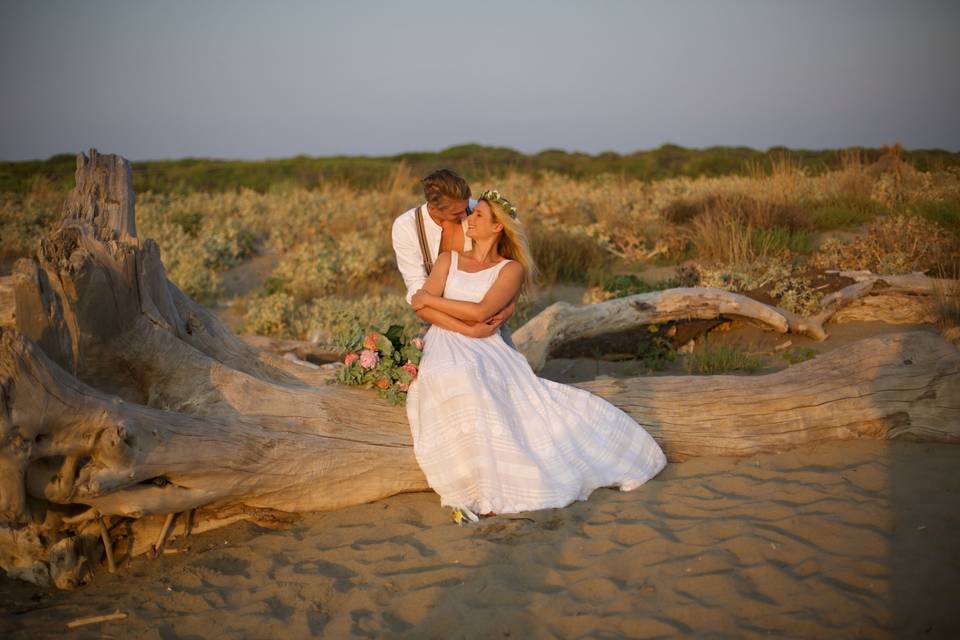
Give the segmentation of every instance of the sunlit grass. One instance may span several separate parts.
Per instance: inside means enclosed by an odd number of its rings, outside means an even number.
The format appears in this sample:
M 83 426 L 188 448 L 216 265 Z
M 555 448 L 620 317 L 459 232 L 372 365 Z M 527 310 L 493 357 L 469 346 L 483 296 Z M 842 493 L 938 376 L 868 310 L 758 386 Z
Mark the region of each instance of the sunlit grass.
M 598 285 L 604 296 L 637 294 L 656 286 L 625 276 L 618 282 L 610 275 L 635 273 L 653 265 L 674 265 L 694 257 L 699 284 L 743 291 L 781 281 L 779 304 L 802 313 L 816 304 L 817 297 L 796 273 L 809 257 L 808 266 L 870 270 L 887 273 L 932 268 L 948 259 L 960 234 L 960 170 L 953 168 L 920 171 L 903 161 L 910 154 L 853 152 L 832 159 L 832 170 L 813 170 L 807 160 L 765 153 L 752 168 L 727 175 L 685 176 L 691 156 L 673 147 L 660 150 L 654 156 L 672 170 L 657 173 L 662 179 L 641 180 L 629 173 L 581 173 L 570 157 L 546 152 L 537 171 L 493 163 L 482 171 L 464 164 L 475 193 L 485 188 L 497 188 L 518 205 L 521 220 L 527 224 L 543 287 L 555 284 Z M 257 164 L 226 166 L 199 160 L 166 165 L 133 166 L 149 174 L 137 196 L 138 233 L 159 243 L 169 277 L 189 295 L 210 306 L 224 302 L 223 272 L 259 254 L 271 254 L 278 266 L 237 304 L 247 309 L 247 331 L 301 338 L 320 331 L 330 337 L 362 308 L 381 305 L 390 319 L 403 316 L 402 283 L 394 262 L 389 229 L 395 216 L 422 200 L 417 181 L 427 160 L 414 154 L 376 165 L 354 161 L 324 165 L 339 168 L 322 179 L 297 177 L 310 163 L 298 160 L 282 165 L 259 165 L 263 171 L 252 184 L 236 187 Z M 38 240 L 57 220 L 68 185 L 39 174 L 28 180 L 17 174 L 17 189 L 0 194 L 0 258 L 7 269 L 15 258 L 31 254 Z M 854 242 L 828 241 L 814 252 L 814 233 L 839 229 L 857 230 Z M 470 155 L 488 153 L 483 148 L 463 147 L 432 161 L 471 162 Z M 511 321 L 513 327 L 543 305 L 539 300 L 524 301 Z M 195 177 L 215 168 L 210 184 L 198 187 Z M 347 304 L 364 299 L 360 308 Z
M 938 224 L 955 235 L 960 237 L 960 198 L 956 199 L 930 200 L 919 200 L 907 206 L 906 210 Z
M 703 374 L 716 374 L 734 371 L 742 371 L 753 372 L 761 367 L 761 361 L 758 357 L 751 355 L 742 346 L 716 342 L 707 334 L 684 358 L 684 368 L 688 373 Z
M 960 263 L 953 261 L 952 263 L 940 265 L 934 275 L 939 279 L 934 285 L 934 292 L 929 301 L 932 314 L 939 329 L 950 339 L 955 343 L 960 342 L 960 279 Z

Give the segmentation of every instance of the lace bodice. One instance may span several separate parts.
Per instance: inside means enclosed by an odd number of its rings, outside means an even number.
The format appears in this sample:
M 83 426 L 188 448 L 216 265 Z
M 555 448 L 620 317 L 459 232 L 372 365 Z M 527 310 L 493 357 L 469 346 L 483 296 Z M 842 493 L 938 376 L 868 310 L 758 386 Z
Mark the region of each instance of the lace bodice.
M 482 301 L 487 292 L 496 280 L 500 271 L 506 263 L 511 261 L 505 258 L 492 267 L 476 272 L 467 272 L 459 270 L 458 265 L 459 254 L 455 250 L 451 255 L 451 262 L 443 294 L 444 298 L 478 303 Z

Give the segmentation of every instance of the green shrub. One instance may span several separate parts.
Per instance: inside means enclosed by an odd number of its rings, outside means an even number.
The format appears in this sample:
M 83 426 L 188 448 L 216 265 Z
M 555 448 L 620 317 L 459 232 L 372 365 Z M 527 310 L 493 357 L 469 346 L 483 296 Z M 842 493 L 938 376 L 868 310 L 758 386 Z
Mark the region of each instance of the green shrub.
M 761 364 L 760 359 L 747 353 L 742 347 L 714 342 L 709 336 L 705 335 L 702 341 L 694 347 L 693 351 L 684 358 L 684 368 L 688 373 L 709 374 L 715 374 L 739 370 L 754 371 L 760 368 Z
M 298 339 L 303 339 L 302 330 L 303 324 L 302 317 L 304 312 L 291 295 L 283 292 L 277 292 L 272 294 L 257 297 L 247 303 L 243 321 L 242 332 L 281 338 Z
M 240 222 L 233 219 L 228 219 L 222 224 L 213 229 L 205 229 L 203 244 L 206 265 L 214 269 L 222 269 L 235 266 L 256 254 L 257 236 Z
M 810 254 L 813 250 L 813 237 L 811 233 L 802 229 L 791 229 L 787 227 L 775 227 L 771 228 L 752 228 L 751 242 L 757 255 L 768 255 L 785 250 L 799 254 Z
M 946 199 L 948 200 L 922 200 L 911 203 L 907 208 L 908 212 L 920 216 L 938 224 L 955 235 L 960 236 L 960 201 Z
M 813 226 L 821 231 L 856 228 L 871 221 L 875 217 L 885 212 L 885 208 L 880 204 L 866 197 L 858 197 L 848 196 L 825 200 L 811 205 Z
M 196 237 L 202 226 L 204 217 L 203 213 L 196 211 L 177 211 L 171 215 L 170 222 L 178 227 L 192 237 Z
M 540 223 L 531 225 L 530 234 L 531 250 L 543 284 L 551 284 L 555 282 L 586 283 L 599 279 L 599 274 L 608 269 L 612 261 L 612 256 L 598 239 L 590 234 L 586 227 L 578 226 L 567 226 L 559 224 Z
M 636 357 L 646 372 L 661 371 L 665 369 L 668 363 L 675 361 L 677 353 L 675 348 L 669 339 L 665 338 L 658 325 L 652 324 L 648 326 L 648 331 L 653 334 L 649 340 L 641 340 L 637 342 Z
M 752 262 L 737 264 L 721 264 L 709 267 L 703 267 L 698 265 L 694 267 L 699 275 L 699 282 L 696 286 L 717 288 L 735 292 L 748 291 L 760 288 L 770 283 L 779 281 L 790 276 L 791 270 L 791 265 L 782 260 L 775 258 L 762 258 Z
M 12 262 L 16 259 L 33 253 L 40 237 L 47 233 L 60 218 L 60 211 L 66 192 L 61 188 L 42 176 L 33 176 L 26 181 L 24 193 L 0 193 L 0 263 Z
M 607 276 L 600 285 L 604 291 L 611 294 L 610 298 L 616 298 L 685 286 L 679 278 L 672 278 L 650 283 L 633 274 Z
M 871 223 L 865 235 L 846 243 L 834 238 L 828 238 L 809 261 L 809 265 L 817 268 L 851 270 L 869 270 L 878 274 L 898 274 L 916 271 L 927 271 L 949 263 L 960 253 L 960 239 L 949 233 L 939 224 L 918 215 L 899 214 L 892 216 L 883 216 Z
M 820 230 L 829 230 L 848 229 L 857 227 L 865 223 L 871 219 L 871 216 L 862 211 L 857 210 L 838 205 L 824 205 L 816 209 L 813 213 L 813 223 L 815 227 Z
M 244 301 L 245 310 L 242 331 L 281 338 L 307 340 L 345 347 L 354 335 L 358 326 L 383 326 L 400 325 L 406 331 L 415 333 L 421 327 L 419 321 L 402 295 L 390 295 L 380 296 L 366 295 L 356 298 L 324 297 L 307 304 L 298 302 L 291 294 L 281 291 L 270 294 L 255 296 Z
M 315 341 L 345 347 L 351 339 L 358 326 L 365 326 L 379 327 L 395 325 L 401 326 L 407 335 L 414 335 L 420 328 L 420 321 L 402 295 L 364 295 L 363 297 L 350 299 L 334 297 L 323 298 L 308 306 L 304 315 L 303 336 Z
M 792 349 L 782 353 L 782 358 L 791 366 L 805 361 L 811 359 L 816 356 L 816 351 L 807 347 L 800 348 Z
M 306 302 L 319 297 L 336 293 L 352 292 L 367 285 L 369 281 L 385 274 L 392 264 L 392 254 L 390 250 L 368 241 L 360 232 L 350 232 L 337 237 L 326 234 L 321 234 L 289 250 L 283 257 L 265 284 L 265 292 L 283 291 L 293 296 L 300 302 Z
M 778 281 L 771 289 L 769 293 L 776 300 L 779 307 L 803 317 L 810 317 L 820 310 L 820 303 L 823 296 L 820 292 L 814 289 L 809 278 L 789 276 Z

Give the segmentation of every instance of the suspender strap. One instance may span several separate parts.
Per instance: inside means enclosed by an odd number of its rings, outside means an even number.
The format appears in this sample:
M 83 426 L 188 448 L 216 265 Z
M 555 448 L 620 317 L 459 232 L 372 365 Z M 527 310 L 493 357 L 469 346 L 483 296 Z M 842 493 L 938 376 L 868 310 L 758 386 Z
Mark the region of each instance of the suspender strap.
M 423 265 L 427 276 L 429 276 L 431 272 L 433 264 L 428 245 L 423 221 L 422 206 L 418 206 L 415 213 L 417 228 L 417 233 L 419 241 L 421 254 L 423 259 Z

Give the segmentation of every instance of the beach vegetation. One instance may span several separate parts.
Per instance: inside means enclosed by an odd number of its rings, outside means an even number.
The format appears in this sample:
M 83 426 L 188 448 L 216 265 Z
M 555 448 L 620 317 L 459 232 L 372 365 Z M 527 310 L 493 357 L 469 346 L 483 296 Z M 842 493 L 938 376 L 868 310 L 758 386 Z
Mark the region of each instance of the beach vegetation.
M 816 352 L 814 349 L 807 347 L 796 348 L 790 349 L 782 353 L 781 357 L 791 366 L 811 359 L 816 356 Z
M 762 365 L 760 358 L 750 353 L 742 345 L 719 341 L 706 334 L 684 358 L 684 368 L 688 373 L 706 375 L 740 371 L 752 372 L 758 370 Z
M 939 280 L 935 281 L 933 295 L 929 298 L 930 312 L 937 326 L 946 338 L 955 344 L 960 345 L 960 285 L 957 280 L 960 276 L 960 265 L 956 261 L 948 265 L 939 265 L 934 275 Z
M 641 369 L 647 373 L 662 371 L 677 359 L 677 351 L 672 342 L 666 337 L 664 328 L 655 324 L 651 324 L 646 327 L 650 335 L 648 340 L 637 340 L 636 359 Z
M 834 238 L 829 238 L 824 241 L 809 262 L 813 267 L 846 270 L 867 270 L 881 274 L 901 274 L 916 271 L 927 272 L 950 262 L 960 251 L 960 240 L 936 222 L 917 215 L 897 214 L 879 218 L 870 224 L 865 234 L 847 242 Z
M 395 266 L 389 227 L 396 215 L 422 201 L 417 177 L 441 164 L 457 170 L 479 191 L 495 187 L 517 205 L 541 273 L 536 295 L 520 301 L 509 326 L 516 328 L 552 302 L 554 285 L 589 288 L 583 299 L 592 302 L 677 286 L 707 286 L 751 294 L 758 291 L 784 308 L 804 316 L 816 310 L 820 298 L 807 273 L 810 269 L 870 270 L 879 273 L 932 272 L 943 264 L 948 271 L 960 242 L 960 154 L 908 151 L 898 148 L 806 152 L 777 149 L 759 152 L 743 148 L 686 149 L 671 144 L 640 154 L 573 154 L 555 150 L 529 155 L 502 148 L 462 145 L 437 153 L 413 153 L 381 158 L 294 158 L 255 162 L 197 159 L 133 163 L 139 236 L 157 241 L 169 277 L 188 295 L 212 307 L 231 306 L 241 331 L 305 340 L 310 336 L 341 342 L 354 320 L 378 327 L 417 322 L 403 301 L 403 286 Z M 73 155 L 37 162 L 0 164 L 0 274 L 10 273 L 14 259 L 33 253 L 38 239 L 54 225 L 76 169 Z M 239 293 L 224 284 L 227 274 L 260 256 L 269 269 Z M 646 268 L 665 265 L 676 267 L 676 277 L 652 283 L 641 276 Z

